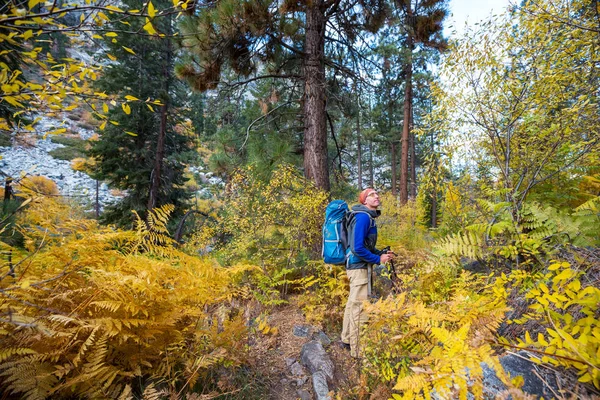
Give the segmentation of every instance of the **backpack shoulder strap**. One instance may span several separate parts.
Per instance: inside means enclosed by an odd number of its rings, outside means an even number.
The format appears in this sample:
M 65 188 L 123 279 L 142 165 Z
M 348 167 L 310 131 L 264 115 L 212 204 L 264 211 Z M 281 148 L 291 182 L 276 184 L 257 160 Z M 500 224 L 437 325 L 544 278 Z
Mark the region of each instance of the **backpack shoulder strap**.
M 359 213 L 364 214 L 365 214 L 369 217 L 370 221 L 369 229 L 375 226 L 376 226 L 376 222 L 374 218 L 367 212 L 363 211 L 359 211 L 352 210 L 349 214 L 349 218 L 350 218 Z

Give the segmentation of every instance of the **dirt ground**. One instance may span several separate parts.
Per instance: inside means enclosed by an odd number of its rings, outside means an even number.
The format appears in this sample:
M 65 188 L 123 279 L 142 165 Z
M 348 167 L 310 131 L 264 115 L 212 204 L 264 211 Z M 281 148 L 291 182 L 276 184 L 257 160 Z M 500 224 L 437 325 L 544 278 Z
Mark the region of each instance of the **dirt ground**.
M 263 377 L 265 377 L 269 387 L 269 392 L 265 399 L 274 400 L 293 400 L 301 398 L 299 391 L 304 390 L 311 398 L 315 398 L 309 371 L 305 367 L 305 373 L 308 379 L 302 385 L 297 386 L 298 377 L 293 375 L 289 365 L 294 360 L 300 362 L 300 354 L 303 345 L 311 340 L 313 333 L 322 329 L 318 326 L 311 326 L 308 337 L 299 337 L 294 334 L 294 326 L 308 326 L 306 320 L 293 298 L 289 304 L 277 308 L 270 313 L 268 323 L 271 328 L 277 328 L 277 334 L 263 334 L 254 330 L 251 335 L 249 356 L 253 369 Z M 356 388 L 360 386 L 359 373 L 360 366 L 357 361 L 350 357 L 349 351 L 342 348 L 338 345 L 339 337 L 335 332 L 325 332 L 332 342 L 326 349 L 335 366 L 335 375 L 334 384 L 329 386 L 332 391 L 332 398 L 346 399 L 351 392 L 357 392 Z

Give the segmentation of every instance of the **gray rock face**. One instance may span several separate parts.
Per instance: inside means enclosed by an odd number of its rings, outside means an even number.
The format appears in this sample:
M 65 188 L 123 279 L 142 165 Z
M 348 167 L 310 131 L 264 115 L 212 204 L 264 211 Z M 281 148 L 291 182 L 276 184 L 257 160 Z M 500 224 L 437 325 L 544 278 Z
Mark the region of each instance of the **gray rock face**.
M 334 366 L 329 356 L 325 351 L 320 341 L 312 340 L 305 344 L 302 349 L 300 357 L 303 365 L 307 367 L 312 374 L 313 389 L 314 389 L 317 400 L 330 400 L 328 382 L 333 382 L 334 372 Z
M 312 400 L 310 393 L 305 390 L 301 389 L 300 389 L 296 391 L 298 396 L 301 400 Z
M 331 344 L 331 340 L 324 332 L 320 331 L 319 331 L 315 333 L 312 338 L 315 340 L 317 340 L 324 346 L 322 347 L 327 347 Z
M 329 395 L 329 388 L 327 382 L 327 378 L 326 374 L 322 371 L 318 371 L 312 375 L 313 380 L 313 387 L 317 400 L 331 400 L 331 397 Z
M 334 375 L 334 367 L 333 363 L 320 342 L 313 340 L 304 345 L 301 351 L 301 361 L 304 366 L 306 366 L 313 375 L 317 372 L 323 372 L 328 379 L 332 382 Z
M 293 334 L 298 337 L 309 337 L 312 327 L 308 325 L 295 325 L 293 329 Z
M 551 385 L 554 391 L 558 391 L 558 386 L 555 378 L 550 380 L 550 377 L 544 376 L 544 372 L 539 369 L 537 365 L 525 359 L 529 353 L 522 351 L 517 355 L 509 354 L 500 358 L 500 362 L 505 371 L 512 377 L 522 376 L 524 380 L 524 385 L 520 388 L 526 393 L 540 397 L 549 398 L 555 397 L 553 393 L 547 385 Z M 495 371 L 485 364 L 482 364 L 484 375 L 483 382 L 485 394 L 493 399 L 500 391 L 506 390 L 506 386 L 501 382 L 497 376 Z M 544 381 L 535 372 L 544 377 Z
M 296 360 L 293 358 L 286 358 L 285 361 L 287 366 L 290 367 L 295 363 L 296 363 Z
M 301 376 L 305 375 L 305 372 L 303 367 L 297 362 L 296 362 L 292 364 L 290 368 L 292 375 L 297 376 Z
M 0 147 L 0 154 L 2 158 L 0 162 L 0 170 L 7 175 L 17 179 L 22 176 L 43 176 L 53 180 L 57 185 L 61 194 L 72 198 L 82 203 L 91 205 L 95 201 L 96 189 L 96 181 L 84 173 L 72 170 L 70 161 L 55 159 L 48 152 L 65 146 L 51 141 L 50 137 L 45 137 L 45 133 L 59 127 L 65 127 L 78 132 L 82 139 L 89 139 L 93 132 L 76 126 L 66 118 L 62 121 L 46 117 L 42 117 L 35 127 L 37 132 L 35 147 L 28 148 L 22 147 Z M 98 197 L 101 208 L 106 205 L 114 202 L 119 199 L 111 194 L 107 185 L 103 183 L 99 185 Z

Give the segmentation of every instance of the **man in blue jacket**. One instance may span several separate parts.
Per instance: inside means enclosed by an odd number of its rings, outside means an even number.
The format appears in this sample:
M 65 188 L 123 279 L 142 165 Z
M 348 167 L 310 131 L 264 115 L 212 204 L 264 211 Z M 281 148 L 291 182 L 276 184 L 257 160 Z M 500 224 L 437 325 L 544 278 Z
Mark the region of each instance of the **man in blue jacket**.
M 350 285 L 350 291 L 348 301 L 345 309 L 341 339 L 343 347 L 350 348 L 352 357 L 360 357 L 359 338 L 360 326 L 368 320 L 362 311 L 362 303 L 368 299 L 372 267 L 374 265 L 386 263 L 393 258 L 393 254 L 389 254 L 376 249 L 377 235 L 377 228 L 375 220 L 381 213 L 378 209 L 381 203 L 377 191 L 371 188 L 367 188 L 360 193 L 358 199 L 361 204 L 353 206 L 348 228 L 348 235 L 349 248 L 347 256 L 346 270 Z

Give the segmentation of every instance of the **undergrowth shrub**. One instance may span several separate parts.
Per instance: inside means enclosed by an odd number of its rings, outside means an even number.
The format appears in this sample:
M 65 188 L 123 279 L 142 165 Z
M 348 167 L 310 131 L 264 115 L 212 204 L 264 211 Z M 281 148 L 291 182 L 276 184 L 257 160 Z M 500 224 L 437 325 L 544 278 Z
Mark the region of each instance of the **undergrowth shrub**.
M 367 363 L 364 370 L 376 380 L 390 382 L 398 393 L 393 397 L 406 399 L 429 398 L 434 390 L 444 398 L 467 398 L 467 393 L 472 393 L 477 398 L 482 398 L 483 380 L 482 361 L 499 371 L 503 371 L 490 345 L 507 309 L 503 296 L 492 296 L 482 292 L 488 285 L 486 278 L 463 272 L 453 282 L 451 292 L 445 300 L 429 304 L 420 297 L 430 298 L 426 288 L 410 292 L 406 291 L 394 296 L 390 296 L 373 304 L 368 304 L 365 309 L 369 316 L 369 323 L 361 337 L 363 349 Z M 427 290 L 435 290 L 434 286 Z M 502 376 L 505 382 L 510 383 Z
M 511 338 L 499 337 L 498 342 L 507 347 L 527 350 L 533 354 L 532 361 L 542 364 L 547 364 L 555 368 L 560 367 L 573 370 L 576 374 L 579 382 L 592 384 L 600 390 L 600 291 L 595 280 L 600 273 L 600 262 L 572 265 L 566 261 L 557 260 L 550 263 L 546 270 L 534 275 L 522 270 L 516 270 L 509 274 L 502 274 L 495 282 L 494 293 L 507 298 L 516 290 L 527 300 L 529 305 L 526 311 L 508 320 L 508 324 L 526 325 L 531 329 L 521 330 L 522 334 L 516 338 L 516 344 Z M 588 280 L 588 276 L 596 277 Z
M 314 278 L 314 282 L 309 289 L 299 296 L 299 304 L 302 308 L 308 322 L 312 324 L 321 326 L 328 331 L 336 331 L 340 329 L 342 325 L 345 304 L 346 304 L 349 292 L 349 285 L 344 266 L 332 265 L 325 264 L 320 260 L 309 263 L 309 272 Z
M 390 193 L 384 193 L 381 195 L 382 211 L 381 217 L 377 218 L 378 234 L 378 248 L 390 246 L 394 249 L 404 248 L 409 251 L 413 251 L 427 247 L 429 239 L 429 235 L 426 228 L 420 221 L 420 212 L 418 204 L 414 201 L 409 201 L 406 205 L 401 205 L 399 199 L 395 197 Z
M 273 172 L 267 183 L 251 166 L 238 171 L 231 179 L 227 187 L 222 209 L 218 212 L 214 221 L 203 224 L 191 242 L 191 246 L 198 248 L 214 248 L 213 254 L 225 265 L 241 262 L 259 266 L 263 273 L 252 273 L 247 282 L 254 287 L 254 294 L 264 304 L 278 304 L 282 302 L 282 298 L 294 288 L 304 288 L 311 284 L 311 279 L 305 268 L 309 259 L 314 258 L 320 253 L 321 231 L 327 199 L 326 193 L 317 189 L 314 184 L 306 180 L 294 167 L 283 165 Z
M 470 225 L 454 234 L 434 242 L 431 256 L 422 258 L 398 274 L 397 294 L 393 293 L 376 303 L 367 305 L 365 311 L 369 313 L 369 325 L 363 330 L 362 343 L 366 361 L 363 371 L 375 381 L 386 382 L 396 391 L 392 398 L 429 398 L 434 391 L 444 398 L 466 398 L 469 392 L 477 398 L 482 396 L 482 372 L 480 363 L 485 362 L 500 374 L 503 370 L 494 354 L 509 349 L 528 350 L 534 361 L 576 376 L 581 384 L 599 387 L 600 323 L 599 315 L 600 295 L 598 288 L 598 260 L 592 255 L 598 243 L 597 228 L 599 222 L 598 199 L 593 199 L 568 213 L 533 202 L 524 205 L 515 218 L 510 204 L 479 201 L 480 209 L 488 213 L 491 222 Z M 493 273 L 473 274 L 463 270 L 464 260 L 474 260 Z M 514 396 L 524 381 L 518 377 L 510 381 L 505 376 L 500 376 Z M 582 251 L 572 245 L 589 246 L 584 257 Z M 524 309 L 510 311 L 515 306 Z
M 13 248 L 2 242 L 3 251 L 13 250 L 11 261 L 4 259 L 0 270 L 0 390 L 25 399 L 64 398 L 126 398 L 141 397 L 145 389 L 159 388 L 173 398 L 200 384 L 206 371 L 219 366 L 237 366 L 243 361 L 246 330 L 242 313 L 231 305 L 235 299 L 247 295 L 247 291 L 232 283 L 245 267 L 226 269 L 218 268 L 213 261 L 190 256 L 176 249 L 167 235 L 166 222 L 173 207 L 167 206 L 154 210 L 144 222 L 138 218 L 137 231 L 122 231 L 100 226 L 94 221 L 77 218 L 68 213 L 68 207 L 52 200 L 33 198 L 26 212 L 19 215 L 19 225 L 26 242 L 25 248 Z M 7 273 L 8 269 L 14 270 L 14 276 Z

